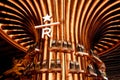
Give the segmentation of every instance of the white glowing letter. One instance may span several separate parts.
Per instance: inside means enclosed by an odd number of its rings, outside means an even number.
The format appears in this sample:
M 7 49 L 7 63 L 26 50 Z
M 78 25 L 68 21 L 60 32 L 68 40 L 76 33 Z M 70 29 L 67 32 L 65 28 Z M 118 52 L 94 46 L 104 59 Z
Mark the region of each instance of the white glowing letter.
M 46 35 L 50 37 L 51 36 L 50 32 L 51 34 L 51 29 L 49 28 L 43 28 L 42 31 L 42 37 L 43 39 L 45 34 Z

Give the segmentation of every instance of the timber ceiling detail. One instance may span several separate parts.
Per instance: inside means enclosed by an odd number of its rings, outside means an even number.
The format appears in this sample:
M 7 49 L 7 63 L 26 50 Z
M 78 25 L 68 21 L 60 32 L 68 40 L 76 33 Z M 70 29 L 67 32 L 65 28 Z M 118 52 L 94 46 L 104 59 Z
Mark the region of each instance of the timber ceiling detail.
M 108 56 L 113 54 L 117 56 L 119 51 L 120 51 L 120 48 L 118 48 L 120 45 L 120 0 L 8 0 L 6 1 L 0 1 L 0 31 L 1 37 L 11 44 L 15 46 L 17 48 L 25 52 L 27 51 L 30 46 L 36 43 L 41 39 L 39 35 L 41 35 L 41 29 L 37 32 L 34 27 L 37 25 L 43 24 L 44 23 L 42 17 L 48 14 L 52 16 L 52 22 L 55 22 L 60 21 L 60 26 L 65 26 L 63 27 L 64 31 L 64 35 L 61 35 L 60 39 L 65 39 L 65 36 L 67 36 L 67 34 L 74 33 L 67 38 L 73 42 L 80 43 L 84 45 L 86 49 L 86 51 L 92 49 L 93 49 L 95 53 L 100 55 L 104 61 L 108 53 Z M 4 41 L 3 39 L 0 43 L 1 43 L 5 42 Z M 54 30 L 56 31 L 59 29 L 55 28 Z M 110 61 L 109 60 L 109 58 L 108 60 L 106 63 Z M 117 58 L 116 62 L 119 59 Z M 66 34 L 65 30 L 67 30 Z M 108 63 L 108 67 L 110 64 Z M 106 53 L 106 56 L 102 56 L 105 55 Z M 65 27 L 68 26 L 70 27 Z

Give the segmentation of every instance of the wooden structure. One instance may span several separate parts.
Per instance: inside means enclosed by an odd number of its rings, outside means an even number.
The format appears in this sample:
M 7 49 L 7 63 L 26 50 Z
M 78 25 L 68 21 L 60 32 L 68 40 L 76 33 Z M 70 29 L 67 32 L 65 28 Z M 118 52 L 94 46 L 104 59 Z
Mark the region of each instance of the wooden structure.
M 96 33 L 102 31 L 107 25 L 110 29 L 109 24 L 113 23 L 106 23 L 110 20 L 109 18 L 105 20 L 103 19 L 110 15 L 113 12 L 107 13 L 109 14 L 104 15 L 107 10 L 115 5 L 118 5 L 120 2 L 120 0 L 111 2 L 108 0 L 101 1 L 97 0 L 46 0 L 21 0 L 17 1 L 11 0 L 7 0 L 9 1 L 1 1 L 0 4 L 1 9 L 0 10 L 0 14 L 2 15 L 0 19 L 1 23 L 0 24 L 0 33 L 1 37 L 16 48 L 23 52 L 26 56 L 21 60 L 19 60 L 20 64 L 25 67 L 26 70 L 23 71 L 23 75 L 19 76 L 21 80 L 25 80 L 28 76 L 32 76 L 28 79 L 33 80 L 87 80 L 102 80 L 103 78 L 107 80 L 105 73 L 106 68 L 105 65 L 96 55 L 97 54 L 101 55 L 106 53 L 118 46 L 119 38 L 115 38 L 111 42 L 109 38 L 102 38 L 98 44 L 92 43 L 92 41 L 96 42 L 98 42 L 93 39 L 96 39 Z M 44 28 L 50 29 L 50 36 L 45 35 L 43 39 L 42 35 L 44 33 L 42 32 Z M 110 35 L 105 32 L 103 35 L 108 37 Z M 118 11 L 118 6 L 117 8 L 116 6 L 114 11 Z M 105 9 L 101 11 L 104 5 Z M 117 19 L 115 22 L 119 22 Z M 110 3 L 112 5 L 107 5 Z M 102 20 L 104 20 L 103 23 L 102 22 L 101 24 Z M 44 17 L 47 15 L 47 18 Z M 93 52 L 90 50 L 94 50 Z M 99 17 L 104 16 L 101 18 Z M 120 15 L 115 15 L 118 16 Z M 91 45 L 93 44 L 94 46 Z M 109 45 L 104 45 L 107 44 Z M 110 47 L 113 46 L 115 47 Z

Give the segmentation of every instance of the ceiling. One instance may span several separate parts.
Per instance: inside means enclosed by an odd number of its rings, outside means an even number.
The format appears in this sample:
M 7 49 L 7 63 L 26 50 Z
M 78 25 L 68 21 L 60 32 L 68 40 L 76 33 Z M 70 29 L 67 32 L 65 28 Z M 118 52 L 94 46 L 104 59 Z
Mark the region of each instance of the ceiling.
M 30 47 L 36 43 L 40 44 L 39 43 L 39 39 L 40 41 L 41 39 L 39 35 L 41 34 L 41 29 L 37 31 L 35 30 L 34 26 L 38 25 L 43 24 L 42 17 L 46 15 L 47 14 L 52 15 L 52 21 L 59 21 L 61 22 L 61 26 L 67 26 L 63 29 L 70 30 L 66 33 L 73 33 L 69 38 L 71 41 L 75 41 L 76 43 L 80 43 L 84 45 L 86 49 L 87 52 L 91 49 L 93 49 L 95 54 L 98 54 L 100 57 L 105 63 L 107 67 L 107 73 L 110 77 L 110 75 L 115 75 L 118 77 L 120 70 L 120 41 L 120 0 L 18 0 L 20 1 L 14 0 L 8 0 L 6 1 L 0 1 L 0 57 L 7 56 L 7 55 L 14 56 L 12 55 L 20 56 L 25 54 Z M 72 36 L 74 36 L 74 39 L 72 39 Z M 56 27 L 54 30 L 57 31 Z M 62 39 L 62 35 L 60 38 Z

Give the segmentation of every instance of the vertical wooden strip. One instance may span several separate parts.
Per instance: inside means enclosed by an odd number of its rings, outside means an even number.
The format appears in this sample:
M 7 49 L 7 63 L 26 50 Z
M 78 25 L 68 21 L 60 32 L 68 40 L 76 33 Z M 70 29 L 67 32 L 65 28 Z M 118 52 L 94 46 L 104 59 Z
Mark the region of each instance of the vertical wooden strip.
M 39 24 L 44 24 L 43 23 L 42 18 L 42 13 L 40 7 L 40 2 L 35 0 L 35 4 L 38 12 L 38 15 L 37 15 L 39 22 L 40 20 Z M 40 47 L 39 46 L 40 50 L 39 54 L 40 53 L 39 55 L 38 53 L 38 62 L 41 62 L 42 61 L 41 57 L 42 59 L 41 55 L 42 57 L 42 52 L 41 54 L 42 49 L 42 43 L 43 45 L 42 41 L 43 40 L 39 41 L 39 43 L 38 43 Z M 41 79 L 42 78 L 41 74 L 37 74 L 37 80 Z M 40 30 L 37 30 L 38 34 L 38 39 L 40 39 L 41 35 L 40 34 Z M 40 23 L 40 22 L 41 22 L 42 23 Z M 40 68 L 40 67 L 39 66 L 39 68 Z
M 52 1 L 51 0 L 47 0 L 48 8 L 50 17 L 51 16 L 52 16 L 51 21 L 52 24 L 53 20 L 54 16 L 53 18 L 54 14 L 51 12 L 55 9 L 52 8 Z M 49 69 L 51 69 L 50 64 L 51 64 L 51 60 L 55 59 L 54 58 L 55 53 L 53 52 L 49 52 L 48 56 L 49 54 Z M 53 34 L 54 30 L 53 29 L 55 27 L 51 26 L 51 30 L 52 30 L 51 35 L 52 35 L 50 39 L 50 45 L 52 41 L 54 36 Z M 54 80 L 54 73 L 49 73 L 48 79 Z M 48 47 L 49 47 L 49 46 L 48 45 Z
M 66 40 L 69 42 L 71 42 L 70 35 L 70 9 L 71 1 L 70 0 L 66 0 L 65 6 L 66 4 L 65 11 L 66 11 L 65 14 L 66 24 L 65 22 L 66 32 Z M 69 69 L 70 71 L 69 67 L 69 63 L 71 60 L 71 54 L 68 54 L 67 52 L 66 57 L 66 80 L 73 80 L 73 78 L 72 73 L 69 73 Z
M 59 21 L 61 25 L 60 19 L 61 20 L 60 18 L 59 18 L 61 14 L 58 12 L 62 9 L 59 7 L 60 1 L 59 0 L 55 0 L 56 12 L 56 16 L 57 18 L 56 19 L 58 23 Z M 61 34 L 60 33 L 61 29 L 60 31 L 61 27 L 60 25 L 57 25 L 57 31 L 56 36 L 57 34 L 57 40 L 56 38 L 57 41 L 60 40 L 60 36 Z M 58 71 L 56 75 L 56 80 L 61 80 L 61 76 L 62 70 L 59 74 Z M 60 60 L 61 63 L 62 61 L 61 56 L 61 52 L 57 52 L 57 58 L 56 59 Z
M 61 27 L 61 38 L 62 36 L 61 40 L 64 41 L 64 37 L 65 39 L 64 34 L 64 14 L 65 2 L 64 1 L 66 0 L 61 0 L 61 18 L 62 22 Z M 61 55 L 62 61 L 62 80 L 66 80 L 65 74 L 66 76 L 65 71 L 65 66 L 64 68 L 65 64 L 65 55 L 62 51 Z
M 65 77 L 65 66 L 64 68 L 65 64 L 65 54 L 64 53 L 60 55 L 62 55 L 62 63 L 61 61 L 62 67 L 62 80 L 66 80 Z
M 81 34 L 81 28 L 80 30 L 78 29 L 83 26 L 78 25 L 81 23 L 81 17 L 82 9 L 84 2 L 83 0 L 82 1 L 78 1 L 78 4 L 76 17 L 75 28 L 75 32 L 76 44 L 79 44 L 77 43 L 81 44 L 82 42 L 81 41 L 81 37 L 80 32 Z M 82 70 L 82 64 L 83 66 L 82 61 L 82 57 L 78 57 L 78 61 L 80 65 L 80 70 Z M 83 77 L 84 77 L 82 73 L 78 74 L 79 77 L 78 80 L 84 80 Z
M 78 61 L 80 64 L 80 70 L 83 70 L 82 67 L 83 64 L 82 63 L 81 57 L 78 57 Z M 79 80 L 83 80 L 83 74 L 81 73 L 80 72 L 79 77 L 80 75 Z
M 81 13 L 83 4 L 83 0 L 82 1 L 78 1 L 77 13 L 76 16 L 75 29 L 75 34 L 76 44 L 80 43 L 79 44 L 81 43 L 80 37 L 81 38 L 79 35 L 80 34 L 79 30 L 79 26 L 80 28 L 81 26 L 80 27 L 79 24 L 81 17 Z M 83 66 L 82 62 L 81 57 L 78 57 L 78 61 L 80 65 L 80 70 L 82 70 L 82 64 Z M 79 75 L 78 73 L 78 80 L 83 80 L 83 76 L 81 75 L 84 75 L 80 73 Z
M 86 1 L 82 0 L 80 10 L 81 10 L 80 13 L 81 14 L 80 19 L 79 31 L 80 37 L 80 41 L 83 41 L 82 40 L 82 27 L 83 21 L 83 17 L 82 13 L 83 15 L 83 10 L 82 10 L 84 6 L 85 2 Z M 82 43 L 83 42 L 81 42 L 81 43 Z
M 74 35 L 75 31 L 74 33 L 75 27 L 75 20 L 76 22 L 75 18 L 76 10 L 78 0 L 73 1 L 73 2 L 72 6 L 73 5 L 72 9 L 71 18 L 71 32 L 72 46 L 73 50 L 75 50 L 75 34 Z M 74 51 L 72 55 L 73 57 L 73 61 L 77 61 L 76 58 L 75 54 L 74 56 L 75 52 L 76 51 Z M 78 75 L 76 74 L 74 74 L 74 80 L 78 80 Z
M 48 38 L 49 37 L 45 36 L 44 46 L 43 59 L 43 60 L 47 60 L 47 48 L 48 42 Z M 44 3 L 45 0 L 43 1 L 44 0 L 40 0 L 40 3 L 42 7 L 43 17 L 47 15 L 48 14 L 47 11 L 46 5 Z M 42 73 L 42 80 L 46 80 L 47 78 L 47 77 L 46 73 Z

